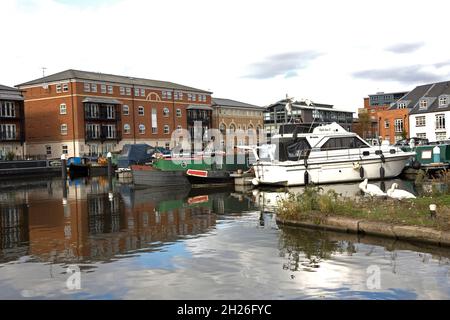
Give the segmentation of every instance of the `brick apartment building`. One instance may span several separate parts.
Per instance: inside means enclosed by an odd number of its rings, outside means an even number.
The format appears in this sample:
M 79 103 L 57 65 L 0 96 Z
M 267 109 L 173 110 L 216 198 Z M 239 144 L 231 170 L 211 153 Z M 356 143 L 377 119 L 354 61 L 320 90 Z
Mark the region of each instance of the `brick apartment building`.
M 171 147 L 171 133 L 177 129 L 187 129 L 192 131 L 193 121 L 201 121 L 204 130 L 212 127 L 211 92 L 169 82 L 74 70 L 68 70 L 18 85 L 17 87 L 24 92 L 25 102 L 27 155 L 45 155 L 49 158 L 59 157 L 62 153 L 72 156 L 104 154 L 109 151 L 121 150 L 124 144 L 135 143 L 146 143 L 156 146 Z
M 403 135 L 408 135 L 408 121 L 407 110 L 402 110 L 393 107 L 396 101 L 409 92 L 392 92 L 391 93 L 379 92 L 375 94 L 368 95 L 368 97 L 364 98 L 364 107 L 359 109 L 358 110 L 358 117 L 354 124 L 354 131 L 362 137 L 366 139 L 375 139 L 381 136 L 383 140 L 388 140 L 392 143 L 394 143 L 403 137 Z M 362 116 L 366 114 L 369 116 Z
M 0 161 L 11 155 L 18 156 L 23 156 L 24 154 L 25 131 L 24 120 L 24 98 L 18 89 L 0 85 Z
M 213 98 L 213 127 L 219 129 L 222 133 L 225 140 L 227 130 L 235 131 L 238 130 L 242 130 L 247 133 L 258 134 L 262 130 L 264 125 L 263 118 L 264 107 L 249 104 L 229 99 Z M 239 145 L 246 144 L 248 141 L 234 141 Z M 248 130 L 255 130 L 252 132 Z

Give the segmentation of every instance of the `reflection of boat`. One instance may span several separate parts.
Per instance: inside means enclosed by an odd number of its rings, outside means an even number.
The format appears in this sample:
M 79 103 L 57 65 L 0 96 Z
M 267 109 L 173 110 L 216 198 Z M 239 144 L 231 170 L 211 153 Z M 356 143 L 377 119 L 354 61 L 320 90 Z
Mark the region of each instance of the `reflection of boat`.
M 310 133 L 297 134 L 295 130 L 290 134 L 276 135 L 273 139 L 277 149 L 270 154 L 270 160 L 262 160 L 257 157 L 255 148 L 245 147 L 252 149 L 258 161 L 254 164 L 255 174 L 254 184 L 266 184 L 290 186 L 295 185 L 304 185 L 309 183 L 320 184 L 359 181 L 365 178 L 375 179 L 396 177 L 401 173 L 410 157 L 414 156 L 414 152 L 404 152 L 398 148 L 390 146 L 381 146 L 373 147 L 354 133 L 348 132 L 335 122 L 331 124 L 317 127 Z

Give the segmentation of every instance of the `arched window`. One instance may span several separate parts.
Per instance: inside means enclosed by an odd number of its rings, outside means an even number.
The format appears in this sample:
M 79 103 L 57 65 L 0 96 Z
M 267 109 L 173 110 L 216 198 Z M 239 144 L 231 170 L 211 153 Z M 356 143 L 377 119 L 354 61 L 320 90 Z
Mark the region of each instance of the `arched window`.
M 230 130 L 231 132 L 235 132 L 236 130 L 236 126 L 233 124 L 230 125 Z
M 226 134 L 226 125 L 223 123 L 221 123 L 219 127 L 219 129 L 222 134 Z
M 145 129 L 146 131 L 145 125 L 141 124 L 139 126 L 139 134 L 145 134 Z
M 124 134 L 130 134 L 131 130 L 131 128 L 129 124 L 124 124 Z M 145 129 L 144 130 L 145 132 Z

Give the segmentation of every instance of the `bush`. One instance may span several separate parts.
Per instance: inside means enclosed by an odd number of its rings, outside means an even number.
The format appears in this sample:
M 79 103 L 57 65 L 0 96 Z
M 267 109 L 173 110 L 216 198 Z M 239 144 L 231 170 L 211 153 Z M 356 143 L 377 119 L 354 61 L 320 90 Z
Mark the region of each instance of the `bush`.
M 15 157 L 15 153 L 14 153 L 10 151 L 10 152 L 7 153 L 5 157 L 6 160 L 9 161 L 13 161 Z

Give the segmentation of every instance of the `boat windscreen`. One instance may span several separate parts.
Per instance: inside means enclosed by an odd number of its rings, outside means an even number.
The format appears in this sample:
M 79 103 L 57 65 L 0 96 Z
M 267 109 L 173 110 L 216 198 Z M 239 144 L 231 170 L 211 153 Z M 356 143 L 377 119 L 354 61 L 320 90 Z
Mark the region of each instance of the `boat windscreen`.
M 311 149 L 311 147 L 306 139 L 307 138 L 299 138 L 295 139 L 291 139 L 290 141 L 280 141 L 279 146 L 279 161 L 296 161 L 305 158 Z

